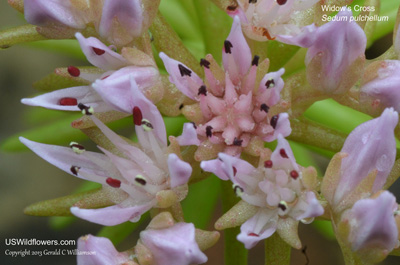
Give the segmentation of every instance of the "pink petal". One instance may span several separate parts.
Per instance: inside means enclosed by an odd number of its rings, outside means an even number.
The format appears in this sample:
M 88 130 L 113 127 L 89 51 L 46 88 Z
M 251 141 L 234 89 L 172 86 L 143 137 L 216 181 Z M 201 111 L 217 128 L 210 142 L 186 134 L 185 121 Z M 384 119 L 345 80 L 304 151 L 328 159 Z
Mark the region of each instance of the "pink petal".
M 277 35 L 276 37 L 279 41 L 287 44 L 294 45 L 307 48 L 311 47 L 315 42 L 317 38 L 318 34 L 317 32 L 318 28 L 314 25 L 316 24 L 312 24 L 302 28 L 300 33 L 293 36 L 291 35 Z
M 185 65 L 180 62 L 170 58 L 165 53 L 161 52 L 159 55 L 163 61 L 166 69 L 170 76 L 169 77 L 170 82 L 174 84 L 181 92 L 191 99 L 199 101 L 198 91 L 200 87 L 204 85 L 203 81 L 201 79 L 198 75 Z
M 213 159 L 215 160 L 202 161 L 200 164 L 200 166 L 204 171 L 213 173 L 214 174 L 218 177 L 223 180 L 229 180 L 229 176 L 227 175 L 223 169 L 223 162 L 219 159 Z
M 305 205 L 298 205 L 302 203 L 300 202 L 297 203 L 296 208 L 301 208 L 301 212 L 302 212 L 300 215 L 296 216 L 296 220 L 299 220 L 307 218 L 311 218 L 320 216 L 324 213 L 324 209 L 319 202 L 316 197 L 314 193 L 315 192 L 309 191 L 305 196 Z
M 299 171 L 299 169 L 294 156 L 291 148 L 288 141 L 280 134 L 277 136 L 278 142 L 278 144 L 271 156 L 271 160 L 273 161 L 274 167 L 276 167 L 280 169 L 293 169 L 297 171 Z
M 222 168 L 227 176 L 232 180 L 235 178 L 235 175 L 244 175 L 246 176 L 251 174 L 255 169 L 251 164 L 246 161 L 239 158 L 222 153 L 218 154 L 219 159 L 223 162 L 223 166 Z
M 249 249 L 253 247 L 260 241 L 269 237 L 276 231 L 277 225 L 277 213 L 273 210 L 259 210 L 252 218 L 243 223 L 240 229 L 241 231 L 237 238 L 240 242 L 244 243 L 245 247 Z
M 131 86 L 131 78 L 133 78 L 142 93 L 159 81 L 159 71 L 153 67 L 143 67 L 129 66 L 120 69 L 114 72 L 106 78 L 97 80 L 92 84 L 93 88 L 103 99 L 106 102 L 115 109 L 122 112 L 132 113 L 134 98 L 136 96 L 133 92 Z
M 278 118 L 274 132 L 272 135 L 268 135 L 262 139 L 265 141 L 270 142 L 275 140 L 276 138 L 277 140 L 278 135 L 283 135 L 281 136 L 285 137 L 289 136 L 292 130 L 290 126 L 290 124 L 289 115 L 286 113 L 280 113 L 279 115 L 278 113 Z
M 177 155 L 172 153 L 168 157 L 168 166 L 170 175 L 171 187 L 172 188 L 182 185 L 187 183 L 190 177 L 192 172 L 192 168 L 189 163 L 183 161 L 179 159 Z
M 93 37 L 86 38 L 79 32 L 75 34 L 75 35 L 80 45 L 83 52 L 90 63 L 104 70 L 116 70 L 123 67 L 128 65 L 128 62 L 119 54 L 115 52 L 105 45 L 98 39 Z
M 133 95 L 132 100 L 133 107 L 139 107 L 143 115 L 143 118 L 148 120 L 153 126 L 153 130 L 155 135 L 160 142 L 165 146 L 167 146 L 166 130 L 163 118 L 157 107 L 148 99 L 147 99 L 139 89 L 133 77 L 131 77 L 131 89 Z M 142 129 L 140 126 L 136 126 L 137 129 Z M 141 139 L 138 133 L 139 142 Z
M 89 86 L 82 86 L 78 87 L 74 87 L 62 89 L 40 95 L 36 97 L 32 98 L 25 98 L 21 100 L 22 103 L 27 105 L 34 106 L 38 106 L 50 109 L 62 110 L 67 111 L 81 111 L 76 105 L 61 105 L 63 99 L 72 99 L 76 100 L 77 104 L 81 103 L 90 106 L 94 108 L 95 112 L 105 112 L 111 110 L 110 106 L 104 102 L 98 94 Z
M 97 176 L 96 182 L 103 183 L 105 178 L 107 174 L 107 169 L 114 168 L 110 162 L 107 157 L 102 154 L 97 153 L 93 152 L 87 151 L 83 154 L 76 154 L 71 148 L 53 145 L 44 144 L 35 142 L 22 137 L 19 137 L 20 141 L 39 156 L 51 164 L 72 175 L 83 178 L 80 174 L 76 175 L 72 173 L 71 168 L 73 166 L 80 167 L 80 171 Z M 93 157 L 97 161 L 100 163 L 95 163 L 87 157 Z
M 138 205 L 130 207 L 123 207 L 119 205 L 116 205 L 98 209 L 83 209 L 76 207 L 71 207 L 71 213 L 80 218 L 91 222 L 107 226 L 112 226 L 120 224 L 127 221 L 131 221 L 135 222 L 139 219 L 142 214 L 151 209 L 154 203 L 150 202 L 143 205 Z
M 241 76 L 244 76 L 248 71 L 251 65 L 252 56 L 251 55 L 251 51 L 244 37 L 242 32 L 241 25 L 239 17 L 235 16 L 232 26 L 231 31 L 225 43 L 222 55 L 224 69 L 228 72 L 230 77 L 235 80 Z M 236 81 L 233 82 L 236 84 Z
M 267 101 L 262 103 L 264 103 L 271 107 L 275 105 L 279 102 L 280 98 L 280 94 L 284 86 L 284 82 L 282 78 L 280 77 L 284 74 L 285 70 L 282 67 L 279 71 L 275 72 L 271 72 L 265 75 L 263 79 L 261 81 L 259 87 L 259 93 L 267 93 Z M 273 80 L 274 85 L 267 88 L 266 85 L 267 82 Z
M 193 124 L 194 123 L 185 123 L 183 129 L 182 135 L 181 135 L 177 137 L 177 140 L 180 146 L 194 145 L 199 146 L 200 144 L 200 140 L 198 139 L 196 130 Z

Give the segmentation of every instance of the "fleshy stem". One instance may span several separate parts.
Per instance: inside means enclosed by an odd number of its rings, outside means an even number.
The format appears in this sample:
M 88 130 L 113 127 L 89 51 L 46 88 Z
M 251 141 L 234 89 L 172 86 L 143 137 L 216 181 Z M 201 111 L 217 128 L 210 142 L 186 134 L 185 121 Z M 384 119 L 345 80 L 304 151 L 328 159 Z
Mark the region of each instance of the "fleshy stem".
M 36 29 L 36 26 L 32 25 L 24 25 L 22 26 L 21 26 L 0 31 L 0 49 L 5 49 L 10 47 L 16 44 L 27 42 L 43 40 L 47 39 L 46 38 L 38 33 Z
M 292 129 L 292 132 L 288 139 L 321 148 L 327 150 L 335 152 L 339 152 L 343 145 L 346 138 L 346 134 L 319 124 L 304 117 L 296 119 L 291 119 L 290 121 Z
M 277 233 L 274 233 L 273 235 L 265 240 L 265 265 L 290 265 L 291 248 L 287 243 L 283 241 Z
M 224 244 L 225 248 L 224 252 L 225 264 L 234 265 L 247 265 L 247 257 L 248 251 L 244 247 L 243 243 L 239 242 L 236 237 L 240 232 L 240 227 L 236 227 L 234 228 L 224 229 Z M 221 193 L 222 199 L 222 207 L 224 212 L 226 212 L 234 206 L 240 199 L 236 196 L 232 189 L 232 184 L 228 181 L 224 181 L 221 183 L 222 195 Z
M 172 28 L 167 22 L 159 11 L 150 28 L 150 32 L 151 32 L 154 39 L 153 42 L 158 51 L 159 52 L 163 52 L 178 61 L 182 62 L 201 76 L 204 73 L 199 63 L 196 59 L 190 52 L 183 44 L 179 37 Z

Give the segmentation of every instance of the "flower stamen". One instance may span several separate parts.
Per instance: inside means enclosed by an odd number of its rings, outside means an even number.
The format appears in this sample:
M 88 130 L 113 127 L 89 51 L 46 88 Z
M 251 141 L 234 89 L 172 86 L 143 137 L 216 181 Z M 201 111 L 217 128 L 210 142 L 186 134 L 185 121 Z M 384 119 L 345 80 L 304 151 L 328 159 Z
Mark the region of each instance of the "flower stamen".
M 59 101 L 59 105 L 66 106 L 76 106 L 78 103 L 76 98 L 68 97 L 64 97 L 66 98 L 61 98 Z
M 72 76 L 75 77 L 79 77 L 80 73 L 80 71 L 77 67 L 73 66 L 69 66 L 67 69 L 68 73 Z
M 121 186 L 121 182 L 120 180 L 109 177 L 106 179 L 106 183 L 110 186 L 114 188 L 119 188 Z
M 224 47 L 225 53 L 227 53 L 231 54 L 231 48 L 233 48 L 233 46 L 231 42 L 227 40 L 225 40 L 224 43 Z
M 74 152 L 78 154 L 82 154 L 85 150 L 84 146 L 81 145 L 75 142 L 71 142 L 69 146 L 70 146 L 70 147 Z
M 185 75 L 190 77 L 192 72 L 192 71 L 182 65 L 182 64 L 178 64 L 178 66 L 180 73 L 182 77 L 185 76 Z
M 96 55 L 100 55 L 99 56 L 104 54 L 105 52 L 105 50 L 99 48 L 93 47 L 92 48 L 93 50 Z
M 82 114 L 87 115 L 93 115 L 94 111 L 93 107 L 84 105 L 83 103 L 80 103 L 79 102 L 78 107 L 82 112 Z

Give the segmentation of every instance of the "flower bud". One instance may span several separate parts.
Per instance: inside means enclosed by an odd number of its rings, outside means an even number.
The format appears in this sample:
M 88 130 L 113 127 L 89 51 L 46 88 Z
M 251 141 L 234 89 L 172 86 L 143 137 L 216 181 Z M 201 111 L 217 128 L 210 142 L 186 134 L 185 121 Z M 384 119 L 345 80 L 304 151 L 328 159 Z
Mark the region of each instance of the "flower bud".
M 360 101 L 361 105 L 365 105 L 370 104 L 377 112 L 385 107 L 393 107 L 398 112 L 400 109 L 400 89 L 399 85 L 400 79 L 400 61 L 394 60 L 386 60 L 384 61 L 378 61 L 373 63 L 368 66 L 364 75 L 363 83 L 360 89 Z
M 361 75 L 365 58 L 364 52 L 366 47 L 366 37 L 361 27 L 353 20 L 351 11 L 345 10 L 339 12 L 331 21 L 317 28 L 313 25 L 302 28 L 302 33 L 296 36 L 277 36 L 277 39 L 285 43 L 309 48 L 306 57 L 305 62 L 307 69 L 307 78 L 310 84 L 316 89 L 329 94 L 342 94 L 349 90 L 356 82 Z
M 77 265 L 94 265 L 92 264 L 100 265 L 114 265 L 123 264 L 132 265 L 137 264 L 129 258 L 129 254 L 123 252 L 121 253 L 116 250 L 112 243 L 108 238 L 92 236 L 93 235 L 87 235 L 79 238 L 77 245 Z M 83 251 L 86 254 L 78 254 Z
M 395 213 L 398 208 L 395 197 L 389 191 L 383 191 L 378 197 L 374 198 L 363 199 L 356 202 L 352 208 L 344 214 L 340 225 L 347 225 L 349 230 L 348 238 L 347 239 L 353 252 L 357 252 L 360 256 L 362 258 L 374 263 L 382 260 L 387 256 L 390 251 L 399 246 L 398 235 L 398 230 L 395 218 Z
M 391 108 L 385 110 L 380 117 L 369 121 L 362 124 L 352 131 L 347 138 L 341 151 L 348 155 L 342 159 L 340 171 L 340 178 L 335 193 L 333 201 L 334 205 L 338 204 L 343 198 L 351 193 L 361 182 L 365 178 L 374 170 L 378 171 L 372 187 L 372 192 L 374 193 L 380 190 L 383 186 L 393 166 L 396 154 L 396 143 L 394 135 L 394 129 L 398 122 L 398 113 Z

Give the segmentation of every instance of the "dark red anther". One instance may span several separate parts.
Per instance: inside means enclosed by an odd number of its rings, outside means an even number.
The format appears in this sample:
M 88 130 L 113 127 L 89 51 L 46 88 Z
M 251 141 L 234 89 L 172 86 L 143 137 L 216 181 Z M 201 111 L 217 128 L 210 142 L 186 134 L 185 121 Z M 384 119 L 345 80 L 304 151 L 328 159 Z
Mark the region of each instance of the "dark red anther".
M 268 160 L 264 162 L 264 167 L 267 168 L 272 168 L 273 166 L 273 162 L 270 160 Z
M 292 170 L 290 173 L 290 176 L 294 179 L 296 180 L 299 176 L 299 174 L 296 170 Z
M 258 66 L 260 57 L 256 55 L 255 55 L 252 61 L 252 66 L 255 66 L 253 65 Z
M 233 48 L 233 46 L 231 42 L 227 40 L 225 40 L 224 43 L 224 47 L 225 53 L 227 53 L 231 54 L 231 48 Z
M 276 115 L 275 115 L 271 118 L 270 123 L 270 124 L 274 129 L 276 128 L 279 117 L 279 114 L 278 114 Z
M 99 56 L 104 54 L 105 52 L 105 50 L 99 48 L 93 47 L 92 48 L 96 55 L 100 55 Z
M 278 5 L 282 5 L 286 4 L 287 0 L 277 0 Z
M 110 186 L 115 188 L 119 188 L 121 185 L 121 181 L 117 179 L 114 179 L 110 177 L 106 179 L 106 183 Z
M 242 146 L 243 140 L 244 139 L 239 139 L 236 137 L 235 136 L 233 143 L 234 146 Z
M 74 175 L 78 175 L 78 170 L 79 172 L 80 167 L 76 166 L 71 166 L 70 170 Z
M 281 157 L 286 158 L 288 158 L 288 156 L 285 150 L 282 148 L 281 150 L 280 148 L 280 153 Z
M 237 173 L 237 171 L 236 167 L 233 167 L 233 173 L 235 177 Z
M 210 62 L 209 61 L 205 59 L 201 59 L 200 62 L 200 66 L 202 66 L 208 69 L 210 68 Z
M 202 85 L 198 90 L 198 95 L 202 95 L 206 96 L 207 95 L 207 91 L 206 86 Z
M 80 71 L 77 67 L 73 66 L 69 66 L 67 69 L 68 73 L 72 76 L 75 77 L 79 77 L 80 73 Z
M 143 118 L 142 113 L 139 107 L 135 106 L 133 109 L 133 120 L 135 125 L 140 126 L 141 126 Z
M 249 233 L 248 236 L 260 237 L 259 236 L 259 235 L 255 233 Z
M 279 203 L 278 206 L 284 213 L 287 209 L 287 206 L 285 204 Z
M 66 97 L 65 98 L 61 98 L 59 101 L 59 105 L 66 106 L 76 106 L 78 103 L 76 98 Z
M 206 129 L 206 136 L 208 137 L 212 137 L 212 131 L 213 127 L 211 126 L 207 126 Z
M 178 64 L 178 68 L 182 77 L 185 76 L 189 76 L 190 78 L 192 71 L 181 64 Z
M 267 89 L 271 87 L 274 87 L 275 85 L 275 83 L 273 79 L 269 79 L 271 80 L 267 80 L 265 84 L 265 85 Z

